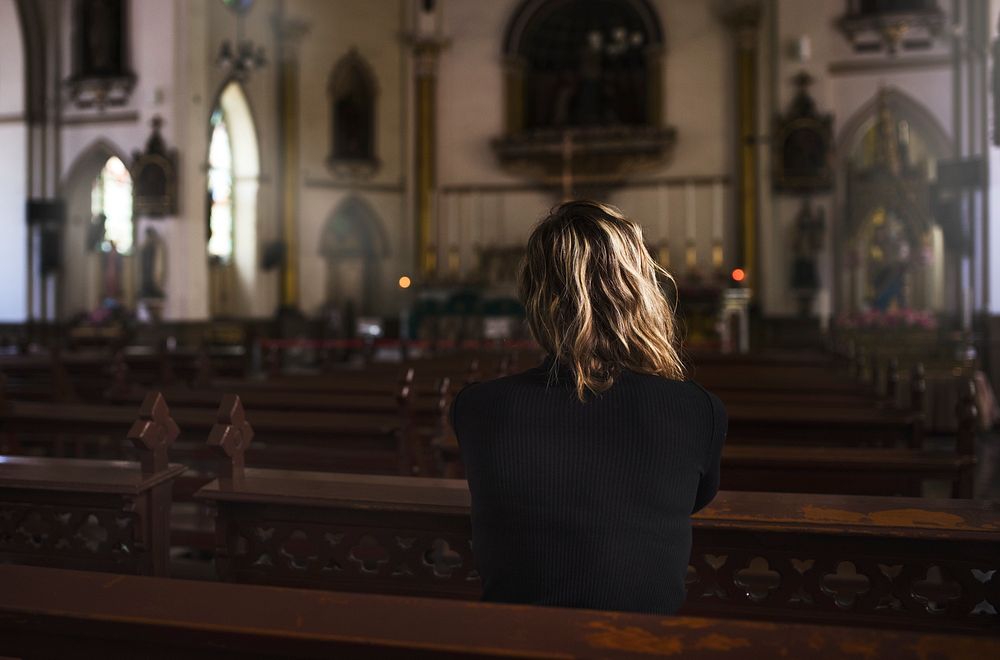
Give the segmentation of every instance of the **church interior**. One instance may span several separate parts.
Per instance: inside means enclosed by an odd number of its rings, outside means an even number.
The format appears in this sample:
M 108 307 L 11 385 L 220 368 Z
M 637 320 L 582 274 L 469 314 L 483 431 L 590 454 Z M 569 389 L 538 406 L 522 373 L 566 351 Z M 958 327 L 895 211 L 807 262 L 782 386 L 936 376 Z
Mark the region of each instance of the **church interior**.
M 1000 658 L 1000 271 L 1000 116 L 1000 0 L 0 0 L 0 409 L 0 657 L 409 657 Z M 676 307 L 690 376 L 722 399 L 729 419 L 717 499 L 695 515 L 685 603 L 675 616 L 483 603 L 470 529 L 470 494 L 448 407 L 464 385 L 523 372 L 546 357 L 528 328 L 516 285 L 529 233 L 551 208 L 569 199 L 600 199 L 640 224 L 648 253 L 672 276 L 663 293 Z

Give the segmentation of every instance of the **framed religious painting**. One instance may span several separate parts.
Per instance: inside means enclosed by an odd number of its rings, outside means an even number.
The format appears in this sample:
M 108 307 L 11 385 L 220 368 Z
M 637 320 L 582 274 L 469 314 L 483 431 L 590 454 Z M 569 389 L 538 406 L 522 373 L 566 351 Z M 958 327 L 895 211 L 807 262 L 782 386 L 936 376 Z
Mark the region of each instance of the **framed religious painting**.
M 798 91 L 787 113 L 776 118 L 772 140 L 773 186 L 776 191 L 807 194 L 829 190 L 833 184 L 833 169 L 831 164 L 832 140 L 832 115 L 817 112 L 815 102 L 807 90 L 813 79 L 804 72 L 796 76 L 795 81 Z
M 161 135 L 162 119 L 158 116 L 152 119 L 153 131 L 143 152 L 135 152 L 131 171 L 134 184 L 134 212 L 136 216 L 156 217 L 175 216 L 177 212 L 177 152 L 167 148 Z

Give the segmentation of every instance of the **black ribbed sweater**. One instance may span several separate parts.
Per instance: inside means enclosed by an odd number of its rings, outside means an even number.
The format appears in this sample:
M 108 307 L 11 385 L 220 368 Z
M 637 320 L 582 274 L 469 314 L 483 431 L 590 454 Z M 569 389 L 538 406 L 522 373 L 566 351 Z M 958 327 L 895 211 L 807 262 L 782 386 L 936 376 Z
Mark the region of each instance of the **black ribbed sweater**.
M 472 498 L 473 546 L 487 601 L 672 614 L 686 597 L 684 583 L 691 547 L 690 515 L 710 502 L 718 490 L 720 454 L 728 421 L 720 400 L 696 384 L 625 371 L 609 390 L 581 403 L 563 370 L 556 382 L 550 382 L 551 359 L 534 369 L 501 379 L 469 385 L 454 399 L 450 416 L 460 445 Z

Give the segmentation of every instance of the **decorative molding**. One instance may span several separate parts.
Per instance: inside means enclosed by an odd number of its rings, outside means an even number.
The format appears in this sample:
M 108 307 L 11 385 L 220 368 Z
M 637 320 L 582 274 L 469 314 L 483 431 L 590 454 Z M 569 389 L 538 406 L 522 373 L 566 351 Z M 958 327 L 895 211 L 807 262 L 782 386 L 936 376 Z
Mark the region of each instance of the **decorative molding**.
M 952 58 L 947 55 L 930 55 L 932 56 L 908 57 L 892 59 L 861 59 L 843 60 L 832 62 L 828 65 L 827 70 L 830 75 L 839 75 L 885 73 L 929 69 L 949 68 L 952 64 Z
M 401 193 L 405 191 L 405 185 L 402 181 L 394 182 L 374 182 L 368 181 L 324 179 L 307 175 L 304 182 L 304 188 L 321 189 L 327 189 L 351 191 L 361 191 L 395 193 Z
M 776 191 L 796 193 L 812 193 L 829 190 L 833 184 L 833 171 L 830 160 L 833 137 L 833 115 L 820 113 L 808 89 L 814 80 L 804 70 L 794 77 L 797 92 L 787 113 L 775 117 L 773 129 L 772 148 L 772 176 L 773 186 Z
M 61 122 L 63 126 L 88 125 L 116 123 L 137 123 L 140 119 L 140 114 L 136 110 L 131 112 L 115 113 L 104 113 L 89 115 L 74 115 L 64 116 Z

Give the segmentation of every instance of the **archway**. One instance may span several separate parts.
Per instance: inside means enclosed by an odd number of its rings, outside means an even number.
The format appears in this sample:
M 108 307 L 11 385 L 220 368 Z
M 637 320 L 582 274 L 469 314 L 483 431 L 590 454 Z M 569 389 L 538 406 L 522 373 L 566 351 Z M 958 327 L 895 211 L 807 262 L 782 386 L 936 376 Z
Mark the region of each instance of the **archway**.
M 59 313 L 63 319 L 94 311 L 106 298 L 114 298 L 130 309 L 135 302 L 135 228 L 132 219 L 131 179 L 123 150 L 105 140 L 99 140 L 83 151 L 70 168 L 59 190 L 67 205 L 67 220 L 62 239 L 62 267 L 60 271 Z M 113 254 L 111 249 L 112 241 L 116 246 Z M 106 221 L 101 225 L 102 214 Z
M 508 26 L 504 42 L 504 53 L 508 69 L 508 111 L 516 115 L 509 118 L 508 133 L 576 126 L 658 126 L 661 119 L 661 75 L 664 46 L 663 31 L 655 9 L 645 0 L 525 0 L 516 11 Z
M 339 310 L 345 317 L 355 314 L 367 314 L 373 311 L 379 284 L 380 270 L 379 261 L 388 254 L 388 241 L 384 233 L 380 219 L 368 203 L 360 197 L 351 196 L 339 204 L 328 218 L 320 240 L 320 252 L 327 264 L 326 305 L 331 309 Z
M 932 174 L 938 160 L 948 158 L 952 151 L 950 140 L 932 114 L 922 104 L 897 89 L 883 88 L 845 124 L 838 138 L 839 173 L 845 183 L 839 202 L 843 220 L 836 244 L 837 304 L 839 313 L 898 308 L 910 308 L 948 314 L 955 312 L 956 297 L 946 293 L 956 287 L 957 258 L 931 205 Z
M 337 172 L 370 174 L 378 165 L 375 147 L 376 139 L 376 106 L 377 86 L 372 67 L 353 49 L 339 60 L 331 73 L 328 86 L 330 101 L 330 125 L 331 143 L 327 164 Z
M 242 86 L 232 80 L 223 87 L 209 120 L 209 141 L 206 221 L 208 238 L 206 248 L 209 260 L 210 308 L 212 316 L 232 316 L 252 309 L 258 273 L 257 244 L 257 200 L 260 172 L 258 140 L 254 118 Z
M 27 84 L 26 41 L 22 33 L 22 22 L 15 0 L 0 0 L 0 115 L 11 119 L 0 123 L 0 142 L 3 146 L 4 155 L 0 162 L 0 228 L 4 239 L 0 244 L 0 280 L 4 283 L 0 290 L 0 322 L 18 322 L 25 320 L 27 312 L 27 258 L 28 250 L 25 217 L 25 201 L 28 197 L 27 130 Z

